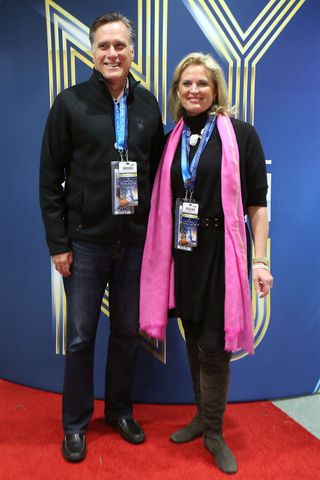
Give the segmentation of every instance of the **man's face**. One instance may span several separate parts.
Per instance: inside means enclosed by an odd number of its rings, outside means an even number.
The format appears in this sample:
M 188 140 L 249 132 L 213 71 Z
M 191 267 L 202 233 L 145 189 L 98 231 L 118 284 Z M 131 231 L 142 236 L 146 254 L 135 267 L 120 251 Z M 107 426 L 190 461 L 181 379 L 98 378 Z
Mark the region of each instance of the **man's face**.
M 94 66 L 96 70 L 100 71 L 107 83 L 119 84 L 123 84 L 129 72 L 131 64 L 133 60 L 134 50 L 132 45 L 130 45 L 127 27 L 123 22 L 113 22 L 100 26 L 95 33 L 94 41 L 92 46 Z

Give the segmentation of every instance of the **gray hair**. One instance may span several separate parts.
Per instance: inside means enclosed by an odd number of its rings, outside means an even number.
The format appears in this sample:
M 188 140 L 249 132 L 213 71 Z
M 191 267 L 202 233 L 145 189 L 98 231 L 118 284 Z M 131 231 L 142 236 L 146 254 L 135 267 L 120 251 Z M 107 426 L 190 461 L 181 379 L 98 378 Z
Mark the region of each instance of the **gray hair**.
M 119 12 L 110 12 L 104 14 L 100 16 L 95 19 L 90 27 L 89 35 L 89 39 L 92 47 L 95 37 L 96 30 L 105 24 L 117 22 L 122 22 L 127 28 L 130 45 L 134 47 L 135 43 L 135 28 L 133 22 Z

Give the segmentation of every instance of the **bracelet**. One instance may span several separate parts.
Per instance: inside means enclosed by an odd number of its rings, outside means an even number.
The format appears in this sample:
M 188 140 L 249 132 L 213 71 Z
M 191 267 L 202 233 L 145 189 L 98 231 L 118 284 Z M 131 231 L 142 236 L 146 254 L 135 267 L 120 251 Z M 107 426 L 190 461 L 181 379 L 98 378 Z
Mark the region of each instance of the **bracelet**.
M 268 265 L 267 265 L 263 263 L 254 263 L 252 267 L 252 269 L 264 269 L 269 271 L 270 270 Z
M 267 257 L 256 257 L 254 258 L 253 258 L 252 262 L 254 263 L 252 264 L 260 263 L 264 264 L 268 266 L 269 266 L 269 261 Z

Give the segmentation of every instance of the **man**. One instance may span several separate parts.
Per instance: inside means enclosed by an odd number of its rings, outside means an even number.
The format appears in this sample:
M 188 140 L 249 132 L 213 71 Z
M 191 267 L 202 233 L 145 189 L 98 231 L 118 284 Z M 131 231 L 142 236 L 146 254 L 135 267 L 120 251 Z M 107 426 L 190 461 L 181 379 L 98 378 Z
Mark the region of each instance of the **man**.
M 55 268 L 63 277 L 67 301 L 67 342 L 63 396 L 63 426 L 65 434 L 62 445 L 63 456 L 70 461 L 81 461 L 86 453 L 85 431 L 93 413 L 93 364 L 95 337 L 104 290 L 109 283 L 110 332 L 105 384 L 105 421 L 117 429 L 125 440 L 135 444 L 143 442 L 145 438 L 143 430 L 132 417 L 132 387 L 138 339 L 138 313 L 140 268 L 150 201 L 150 186 L 160 158 L 163 139 L 163 128 L 159 108 L 154 96 L 140 85 L 129 72 L 134 53 L 135 32 L 132 22 L 118 13 L 109 13 L 96 18 L 90 29 L 90 39 L 93 53 L 94 71 L 89 81 L 73 86 L 58 95 L 49 114 L 44 134 L 41 156 L 40 179 L 40 200 L 47 241 Z

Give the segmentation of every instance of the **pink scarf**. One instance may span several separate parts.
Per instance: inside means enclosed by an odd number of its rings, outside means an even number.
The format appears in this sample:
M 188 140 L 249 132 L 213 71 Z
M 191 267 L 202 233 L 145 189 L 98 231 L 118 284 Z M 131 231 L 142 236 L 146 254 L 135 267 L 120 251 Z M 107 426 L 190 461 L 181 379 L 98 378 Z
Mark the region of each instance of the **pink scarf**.
M 241 191 L 238 147 L 233 127 L 229 117 L 225 115 L 217 115 L 217 126 L 222 143 L 221 190 L 225 229 L 225 350 L 234 352 L 241 348 L 249 353 L 253 353 L 253 324 L 250 293 L 247 271 L 246 236 Z M 155 180 L 151 201 L 151 208 L 149 217 L 147 234 L 142 263 L 140 294 L 140 329 L 152 337 L 164 341 L 166 327 L 168 319 L 168 309 L 175 308 L 174 291 L 174 269 L 172 251 L 173 222 L 172 212 L 171 167 L 175 153 L 180 141 L 184 124 L 182 118 L 172 132 L 167 143 Z

